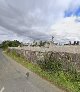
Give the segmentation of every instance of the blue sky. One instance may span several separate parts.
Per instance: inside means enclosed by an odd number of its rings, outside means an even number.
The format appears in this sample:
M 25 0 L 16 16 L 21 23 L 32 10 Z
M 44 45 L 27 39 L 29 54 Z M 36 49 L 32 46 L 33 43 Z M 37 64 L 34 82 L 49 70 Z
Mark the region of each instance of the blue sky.
M 55 41 L 60 42 L 65 42 L 70 40 L 72 41 L 76 40 L 80 40 L 80 0 L 46 0 L 0 0 L 0 41 L 7 40 L 14 40 L 16 39 L 21 41 L 26 42 L 34 40 L 51 40 L 51 36 L 53 36 L 55 37 Z
M 79 17 L 80 15 L 80 6 L 76 7 L 76 8 L 71 10 L 69 9 L 65 11 L 65 16 L 63 17 L 68 17 L 75 16 Z

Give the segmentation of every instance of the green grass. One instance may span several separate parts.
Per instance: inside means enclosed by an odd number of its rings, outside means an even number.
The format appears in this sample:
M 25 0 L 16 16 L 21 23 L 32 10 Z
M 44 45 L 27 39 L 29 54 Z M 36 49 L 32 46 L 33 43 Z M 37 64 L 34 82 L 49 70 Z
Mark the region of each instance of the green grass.
M 14 52 L 5 52 L 7 55 L 14 59 L 14 60 L 22 65 L 27 68 L 34 72 L 43 78 L 49 81 L 54 84 L 63 89 L 67 92 L 80 92 L 80 82 L 73 82 L 69 79 L 71 78 L 66 77 L 69 76 L 70 77 L 69 73 L 67 76 L 66 76 L 63 71 L 58 72 L 54 73 L 50 73 L 41 69 L 39 66 L 32 63 L 26 60 L 25 58 Z

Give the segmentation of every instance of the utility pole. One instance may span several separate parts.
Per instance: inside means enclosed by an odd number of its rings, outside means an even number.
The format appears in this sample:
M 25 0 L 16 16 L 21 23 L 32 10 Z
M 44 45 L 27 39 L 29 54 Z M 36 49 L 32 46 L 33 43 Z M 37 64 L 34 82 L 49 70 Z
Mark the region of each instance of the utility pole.
M 52 43 L 54 38 L 52 35 Z

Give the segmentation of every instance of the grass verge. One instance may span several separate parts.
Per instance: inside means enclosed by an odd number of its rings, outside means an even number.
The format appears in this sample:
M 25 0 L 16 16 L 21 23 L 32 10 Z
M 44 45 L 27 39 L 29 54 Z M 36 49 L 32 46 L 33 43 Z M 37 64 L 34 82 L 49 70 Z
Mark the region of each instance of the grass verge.
M 41 69 L 39 66 L 32 63 L 26 60 L 25 58 L 14 52 L 7 52 L 6 50 L 5 54 L 6 54 L 16 61 L 17 62 L 24 66 L 25 67 L 29 69 L 33 72 L 34 72 L 43 78 L 49 81 L 54 84 L 63 89 L 67 92 L 80 92 L 80 82 L 73 82 L 69 80 L 71 79 L 67 79 L 66 76 L 63 71 L 61 71 L 57 73 L 49 73 Z

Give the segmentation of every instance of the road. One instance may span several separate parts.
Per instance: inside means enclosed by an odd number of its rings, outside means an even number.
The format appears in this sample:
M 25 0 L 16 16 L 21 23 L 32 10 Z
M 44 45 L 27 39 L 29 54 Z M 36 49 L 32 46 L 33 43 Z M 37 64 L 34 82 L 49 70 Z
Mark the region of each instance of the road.
M 10 58 L 2 54 L 2 50 L 0 50 L 0 92 L 64 92 L 55 86 L 51 84 L 45 80 L 44 80 L 34 73 L 33 73 L 27 69 L 25 68 L 21 65 L 16 62 Z M 29 79 L 27 79 L 25 74 L 26 74 L 27 71 L 30 72 L 30 76 Z

